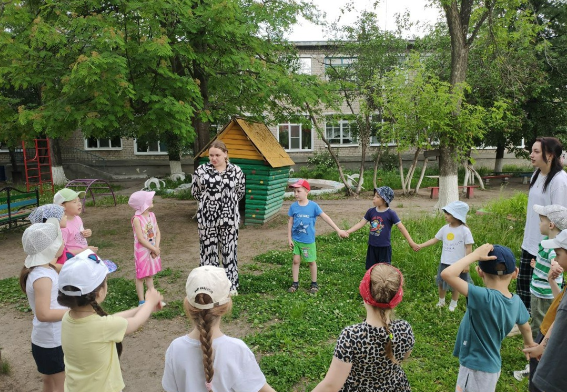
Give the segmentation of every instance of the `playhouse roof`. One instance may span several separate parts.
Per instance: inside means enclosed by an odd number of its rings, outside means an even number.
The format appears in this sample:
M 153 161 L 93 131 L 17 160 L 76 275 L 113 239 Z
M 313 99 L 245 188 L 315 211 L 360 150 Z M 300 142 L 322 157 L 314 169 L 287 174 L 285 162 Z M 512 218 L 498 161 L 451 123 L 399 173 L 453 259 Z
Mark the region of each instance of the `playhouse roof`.
M 235 117 L 224 127 L 222 131 L 205 146 L 197 155 L 199 157 L 207 157 L 210 144 L 215 140 L 221 140 L 226 144 L 230 158 L 237 158 L 257 160 L 266 160 L 271 167 L 275 168 L 294 165 L 293 161 L 264 123 L 250 122 L 241 118 Z

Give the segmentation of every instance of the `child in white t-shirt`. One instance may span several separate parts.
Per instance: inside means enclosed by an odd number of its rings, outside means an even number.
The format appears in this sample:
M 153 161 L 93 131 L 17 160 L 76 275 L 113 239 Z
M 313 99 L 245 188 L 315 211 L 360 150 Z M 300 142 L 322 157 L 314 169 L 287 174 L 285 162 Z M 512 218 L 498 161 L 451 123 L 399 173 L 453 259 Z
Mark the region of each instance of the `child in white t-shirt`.
M 439 298 L 436 307 L 445 307 L 445 295 L 448 290 L 452 290 L 452 298 L 449 307 L 449 311 L 453 312 L 456 308 L 458 303 L 459 292 L 453 289 L 441 278 L 441 272 L 450 265 L 454 263 L 472 252 L 472 245 L 474 242 L 471 231 L 466 225 L 466 216 L 470 207 L 465 202 L 457 201 L 449 204 L 442 209 L 445 214 L 446 225 L 441 228 L 433 238 L 417 246 L 423 248 L 435 244 L 440 241 L 444 242 L 436 280 L 438 286 Z M 460 278 L 470 283 L 471 281 L 468 269 L 461 272 Z
M 275 392 L 267 382 L 252 352 L 243 341 L 224 335 L 220 328 L 221 317 L 232 309 L 232 301 L 230 295 L 231 284 L 223 268 L 211 266 L 202 266 L 192 270 L 187 280 L 184 307 L 195 328 L 188 334 L 173 340 L 166 352 L 164 374 L 162 380 L 162 388 L 168 392 L 183 392 L 202 391 L 204 386 L 208 391 L 261 392 Z

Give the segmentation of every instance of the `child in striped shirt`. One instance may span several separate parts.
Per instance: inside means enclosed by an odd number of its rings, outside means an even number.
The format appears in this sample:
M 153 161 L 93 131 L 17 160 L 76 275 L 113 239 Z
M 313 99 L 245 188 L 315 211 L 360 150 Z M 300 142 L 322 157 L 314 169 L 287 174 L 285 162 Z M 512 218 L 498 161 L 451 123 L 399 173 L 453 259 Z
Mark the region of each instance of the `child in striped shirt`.
M 554 249 L 544 249 L 540 243 L 538 252 L 530 285 L 531 299 L 531 314 L 532 318 L 531 325 L 533 338 L 537 336 L 542 321 L 554 298 L 548 278 L 548 274 L 556 255 Z M 534 211 L 539 214 L 540 222 L 540 233 L 545 236 L 542 240 L 553 239 L 561 231 L 567 229 L 567 208 L 559 205 L 550 205 L 546 206 L 534 205 Z M 561 287 L 563 280 L 563 276 L 559 275 L 556 280 L 557 284 Z

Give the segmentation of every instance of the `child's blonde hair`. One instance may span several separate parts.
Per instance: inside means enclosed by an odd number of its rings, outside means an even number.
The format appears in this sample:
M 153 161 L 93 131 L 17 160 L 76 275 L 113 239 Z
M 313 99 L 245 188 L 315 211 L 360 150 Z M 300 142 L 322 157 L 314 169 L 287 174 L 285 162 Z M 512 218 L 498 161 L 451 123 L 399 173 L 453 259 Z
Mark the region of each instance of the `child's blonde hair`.
M 375 301 L 382 304 L 386 304 L 390 302 L 398 292 L 401 284 L 403 283 L 401 275 L 397 269 L 386 263 L 381 263 L 374 266 L 370 275 L 370 292 Z M 394 364 L 399 364 L 393 353 L 393 335 L 390 330 L 389 324 L 392 320 L 393 313 L 391 309 L 377 307 L 373 307 L 379 314 L 387 334 L 387 342 L 385 348 L 386 355 Z
M 214 374 L 214 355 L 212 343 L 212 326 L 224 315 L 230 312 L 232 308 L 232 300 L 222 305 L 214 307 L 210 309 L 199 309 L 191 305 L 186 297 L 184 303 L 184 308 L 187 315 L 193 322 L 199 333 L 200 337 L 201 348 L 203 355 L 203 364 L 205 375 L 205 382 L 211 384 Z M 214 303 L 209 295 L 201 293 L 195 297 L 195 301 L 201 305 Z

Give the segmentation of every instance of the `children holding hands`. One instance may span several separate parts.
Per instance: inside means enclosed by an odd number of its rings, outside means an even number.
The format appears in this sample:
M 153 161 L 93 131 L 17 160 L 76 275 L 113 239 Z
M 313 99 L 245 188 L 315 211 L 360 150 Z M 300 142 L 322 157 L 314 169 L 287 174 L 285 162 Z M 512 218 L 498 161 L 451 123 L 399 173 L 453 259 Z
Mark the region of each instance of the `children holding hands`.
M 150 211 L 153 206 L 154 191 L 137 191 L 130 196 L 128 204 L 135 210 L 135 215 L 130 219 L 134 234 L 134 254 L 136 269 L 136 289 L 140 305 L 144 304 L 144 281 L 148 290 L 154 288 L 153 281 L 153 276 L 162 269 L 161 263 L 160 250 L 161 233 L 154 213 Z
M 311 281 L 310 293 L 315 294 L 319 289 L 317 282 L 317 268 L 316 261 L 317 257 L 315 239 L 315 226 L 316 220 L 319 216 L 335 230 L 340 237 L 344 238 L 348 237 L 348 233 L 338 227 L 328 215 L 324 213 L 318 204 L 307 199 L 310 188 L 308 181 L 301 179 L 289 186 L 294 188 L 294 194 L 296 201 L 290 207 L 288 213 L 289 218 L 288 223 L 288 243 L 290 248 L 293 252 L 292 276 L 293 280 L 292 286 L 287 291 L 291 293 L 297 291 L 299 284 L 299 269 L 301 260 L 308 262 L 310 270 Z
M 524 348 L 535 347 L 528 322 L 529 314 L 519 296 L 510 293 L 509 288 L 510 281 L 516 278 L 518 273 L 515 257 L 509 248 L 498 245 L 484 244 L 463 258 L 449 266 L 441 272 L 441 277 L 454 289 L 468 298 L 467 310 L 461 322 L 457 335 L 453 355 L 459 358 L 460 366 L 457 380 L 456 391 L 495 392 L 501 369 L 501 357 L 500 353 L 502 341 L 517 323 L 524 341 Z M 486 287 L 478 287 L 460 278 L 461 273 L 476 261 L 480 261 L 477 270 Z
M 455 201 L 442 208 L 447 224 L 441 228 L 433 238 L 421 244 L 417 245 L 420 249 L 433 245 L 442 240 L 443 245 L 440 263 L 438 269 L 436 281 L 438 287 L 439 299 L 436 307 L 444 307 L 446 303 L 445 301 L 446 292 L 452 288 L 441 276 L 442 271 L 448 267 L 472 252 L 472 245 L 474 242 L 471 231 L 466 225 L 466 216 L 469 210 L 469 206 L 465 203 L 460 201 Z M 452 298 L 449 307 L 449 311 L 454 312 L 458 304 L 459 291 L 452 289 Z M 458 277 L 467 282 L 471 282 L 469 270 L 467 266 Z
M 392 249 L 391 246 L 391 232 L 392 226 L 396 226 L 402 234 L 414 251 L 418 251 L 419 247 L 412 239 L 410 235 L 396 213 L 389 206 L 394 198 L 394 192 L 390 187 L 385 186 L 374 189 L 373 207 L 368 210 L 362 220 L 346 231 L 347 234 L 353 233 L 370 222 L 370 228 L 366 260 L 366 270 L 378 263 L 386 263 L 391 264 Z

